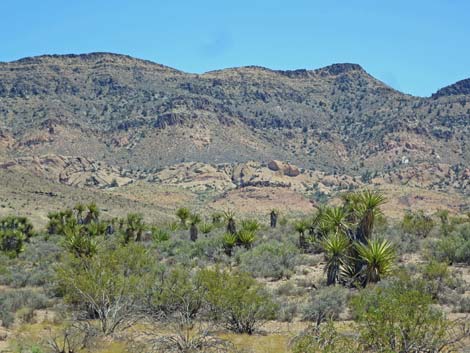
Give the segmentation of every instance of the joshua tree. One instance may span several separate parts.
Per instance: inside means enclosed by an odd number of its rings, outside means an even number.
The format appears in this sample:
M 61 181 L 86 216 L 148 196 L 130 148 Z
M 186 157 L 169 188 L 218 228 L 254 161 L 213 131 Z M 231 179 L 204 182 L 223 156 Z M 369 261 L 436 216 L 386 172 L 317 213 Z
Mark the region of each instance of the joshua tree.
M 201 219 L 199 215 L 195 214 L 191 214 L 189 218 L 190 220 L 190 240 L 194 242 L 195 241 L 197 240 L 198 236 L 198 232 L 197 223 L 198 225 L 201 221 Z
M 276 228 L 277 224 L 277 222 L 278 214 L 279 214 L 277 210 L 273 209 L 270 213 L 270 224 L 271 228 Z

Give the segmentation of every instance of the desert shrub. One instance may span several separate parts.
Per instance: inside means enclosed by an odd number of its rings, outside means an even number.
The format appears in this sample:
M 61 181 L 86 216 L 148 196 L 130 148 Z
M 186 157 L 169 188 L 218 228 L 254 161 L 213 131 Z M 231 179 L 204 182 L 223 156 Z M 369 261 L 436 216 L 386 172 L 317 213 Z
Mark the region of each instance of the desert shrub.
M 414 212 L 408 211 L 404 216 L 401 225 L 402 229 L 407 233 L 423 238 L 427 237 L 431 231 L 434 227 L 435 223 L 431 216 L 428 216 L 423 213 L 423 211 Z
M 335 320 L 344 310 L 348 295 L 348 290 L 343 287 L 337 286 L 329 286 L 327 287 L 321 288 L 312 292 L 307 304 L 304 306 L 302 318 L 305 320 L 314 322 L 318 326 L 323 322 L 327 320 Z
M 151 317 L 171 322 L 176 321 L 180 324 L 188 325 L 192 323 L 204 305 L 204 293 L 202 284 L 198 281 L 196 277 L 183 267 L 177 266 L 167 271 L 163 272 L 152 286 L 150 290 L 150 295 L 148 300 Z
M 0 319 L 3 323 L 3 325 L 7 327 L 13 323 L 15 314 L 16 312 L 23 313 L 25 317 L 29 311 L 31 316 L 34 310 L 47 308 L 50 302 L 42 292 L 30 290 L 22 289 L 20 290 L 15 290 L 0 292 Z
M 455 262 L 460 263 L 470 264 L 470 223 L 464 223 L 456 226 L 454 231 L 447 236 L 430 242 L 429 245 L 429 249 L 432 257 L 438 259 L 436 260 L 451 264 Z
M 291 280 L 288 281 L 282 284 L 277 288 L 276 287 L 275 294 L 278 296 L 290 296 L 292 297 L 297 296 L 301 296 L 305 294 L 306 290 L 304 287 L 298 286 Z
M 353 338 L 339 333 L 332 322 L 328 322 L 319 326 L 314 326 L 309 328 L 294 338 L 291 343 L 292 351 L 294 353 L 317 353 L 321 352 L 328 353 L 350 353 L 363 352 L 365 351 L 358 341 Z
M 278 300 L 278 303 L 279 309 L 277 313 L 276 318 L 278 321 L 285 322 L 292 322 L 296 316 L 298 312 L 298 303 L 289 301 L 282 300 Z
M 368 350 L 375 352 L 436 352 L 446 348 L 452 348 L 454 344 L 461 336 L 450 337 L 453 327 L 453 323 L 446 319 L 443 313 L 433 306 L 432 296 L 425 291 L 422 282 L 402 276 L 402 277 L 391 280 L 373 288 L 363 290 L 352 299 L 351 306 L 359 326 L 360 340 Z
M 251 274 L 256 277 L 267 277 L 279 279 L 285 276 L 289 276 L 293 271 L 298 261 L 299 250 L 294 246 L 290 244 L 283 244 L 277 241 L 270 241 L 261 244 L 248 251 L 243 253 L 239 256 L 240 266 L 242 270 Z
M 459 297 L 457 302 L 454 306 L 454 312 L 465 313 L 470 313 L 470 297 L 466 296 L 462 296 L 460 297 Z
M 104 248 L 91 258 L 83 258 L 69 257 L 63 265 L 57 268 L 57 279 L 65 299 L 82 319 L 98 318 L 99 330 L 102 334 L 107 335 L 128 327 L 140 318 L 140 311 L 145 292 L 156 279 L 161 267 L 156 264 L 154 259 L 143 246 L 137 243 L 130 243 L 126 247 Z
M 270 295 L 262 285 L 257 283 L 251 276 L 245 273 L 231 273 L 217 269 L 205 269 L 198 272 L 198 279 L 202 285 L 206 292 L 205 296 L 208 306 L 208 314 L 211 319 L 219 323 L 231 331 L 238 333 L 242 333 L 253 334 L 256 328 L 266 320 L 274 318 L 278 308 L 276 304 L 272 299 Z
M 49 287 L 53 273 L 53 265 L 58 262 L 62 249 L 56 242 L 54 237 L 48 241 L 35 237 L 30 240 L 30 244 L 26 247 L 24 252 L 20 254 L 18 258 L 10 259 L 0 256 L 0 267 L 4 266 L 4 270 L 0 272 L 0 284 L 8 285 L 16 288 L 28 286 L 42 286 Z
M 390 226 L 383 234 L 387 238 L 391 240 L 395 245 L 397 253 L 401 255 L 403 254 L 416 253 L 420 248 L 420 239 L 414 235 L 404 231 L 401 227 L 395 226 Z

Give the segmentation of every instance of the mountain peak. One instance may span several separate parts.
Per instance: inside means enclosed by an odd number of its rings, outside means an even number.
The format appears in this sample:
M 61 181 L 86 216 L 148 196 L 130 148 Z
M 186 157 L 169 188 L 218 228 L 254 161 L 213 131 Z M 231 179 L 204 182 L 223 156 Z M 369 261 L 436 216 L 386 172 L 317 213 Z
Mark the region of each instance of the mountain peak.
M 355 71 L 365 73 L 366 71 L 359 64 L 351 63 L 337 63 L 315 70 L 315 72 L 319 73 L 324 76 L 325 75 L 333 75 L 333 76 L 342 74 Z
M 469 95 L 470 93 L 470 78 L 468 78 L 442 88 L 437 91 L 436 93 L 432 94 L 432 98 L 438 98 L 443 96 L 462 95 Z

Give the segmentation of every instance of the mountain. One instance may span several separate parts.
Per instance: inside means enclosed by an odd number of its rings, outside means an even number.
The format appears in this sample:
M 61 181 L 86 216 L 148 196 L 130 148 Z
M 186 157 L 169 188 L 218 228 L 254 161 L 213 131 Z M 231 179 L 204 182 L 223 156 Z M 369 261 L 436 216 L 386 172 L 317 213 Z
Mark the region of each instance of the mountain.
M 331 65 L 320 69 L 283 71 L 254 66 L 224 69 L 200 74 L 187 73 L 159 64 L 122 55 L 103 53 L 79 55 L 50 55 L 28 58 L 0 64 L 0 215 L 15 212 L 31 216 L 36 224 L 44 224 L 47 212 L 75 202 L 102 201 L 108 215 L 120 215 L 124 210 L 142 212 L 150 219 L 162 219 L 173 213 L 175 207 L 190 205 L 206 210 L 234 208 L 240 211 L 264 213 L 282 203 L 293 212 L 307 212 L 326 195 L 367 187 L 381 189 L 391 200 L 386 212 L 394 216 L 411 207 L 431 211 L 441 208 L 468 212 L 470 189 L 470 80 L 463 80 L 438 91 L 430 97 L 416 97 L 397 91 L 371 76 L 360 65 L 347 63 Z
M 470 95 L 467 80 L 445 88 L 428 98 L 415 97 L 398 92 L 368 74 L 361 66 L 354 64 L 336 64 L 316 70 L 281 71 L 251 66 L 214 71 L 199 75 L 186 73 L 158 64 L 121 55 L 102 53 L 79 55 L 51 55 L 28 58 L 0 64 L 0 148 L 5 156 L 16 157 L 46 154 L 85 156 L 130 169 L 152 169 L 186 161 L 196 161 L 216 163 L 279 159 L 292 162 L 304 168 L 353 173 L 366 170 L 385 171 L 407 163 L 436 162 L 465 167 L 470 161 Z

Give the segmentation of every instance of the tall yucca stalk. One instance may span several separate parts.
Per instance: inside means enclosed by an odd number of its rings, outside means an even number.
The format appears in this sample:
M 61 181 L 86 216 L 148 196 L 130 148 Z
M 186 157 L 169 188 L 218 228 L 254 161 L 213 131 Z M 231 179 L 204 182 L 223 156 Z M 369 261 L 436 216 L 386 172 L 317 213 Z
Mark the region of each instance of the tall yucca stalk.
M 380 206 L 386 201 L 385 197 L 379 192 L 369 191 L 371 190 L 364 190 L 358 197 L 357 202 L 355 206 L 357 215 L 359 221 L 356 233 L 356 239 L 360 242 L 364 244 L 368 241 L 371 237 L 376 216 L 381 214 Z
M 368 283 L 375 283 L 381 280 L 385 276 L 389 274 L 392 270 L 396 256 L 394 247 L 389 241 L 374 239 L 369 241 L 365 244 L 359 243 L 355 243 L 355 248 L 360 259 L 365 265 L 361 271 L 363 271 L 364 279 L 364 286 Z
M 325 252 L 325 255 L 327 262 L 325 269 L 327 274 L 327 285 L 332 285 L 338 282 L 342 268 L 346 266 L 348 258 L 348 250 L 350 246 L 350 242 L 348 237 L 342 233 L 331 233 L 320 242 L 321 246 Z

